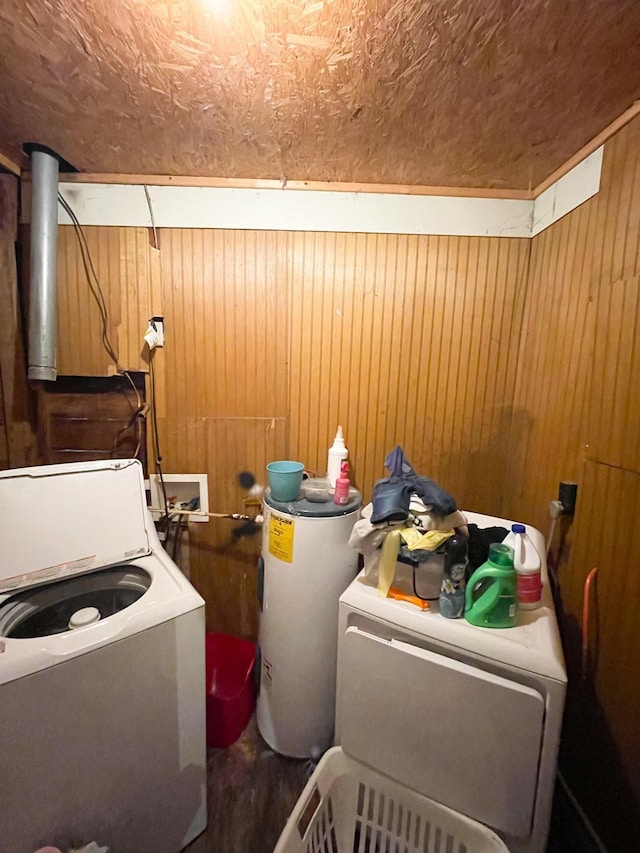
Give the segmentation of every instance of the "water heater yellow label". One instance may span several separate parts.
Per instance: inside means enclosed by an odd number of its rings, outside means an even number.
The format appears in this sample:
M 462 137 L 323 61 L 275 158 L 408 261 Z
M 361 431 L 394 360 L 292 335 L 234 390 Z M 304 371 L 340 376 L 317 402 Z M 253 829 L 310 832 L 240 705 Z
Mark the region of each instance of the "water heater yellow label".
M 275 557 L 285 562 L 291 563 L 293 560 L 293 550 L 294 520 L 282 518 L 271 514 L 269 521 L 269 552 Z

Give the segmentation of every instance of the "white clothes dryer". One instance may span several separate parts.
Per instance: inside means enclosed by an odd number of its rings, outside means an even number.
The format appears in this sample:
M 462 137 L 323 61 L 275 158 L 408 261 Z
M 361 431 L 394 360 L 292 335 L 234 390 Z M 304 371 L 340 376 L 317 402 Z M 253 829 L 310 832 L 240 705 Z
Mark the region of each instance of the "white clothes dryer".
M 426 613 L 410 603 L 379 597 L 376 590 L 355 579 L 340 598 L 336 715 L 336 742 L 351 756 L 403 784 L 494 829 L 503 838 L 511 853 L 543 853 L 546 845 L 554 787 L 557 756 L 566 687 L 566 672 L 546 566 L 544 540 L 539 531 L 527 526 L 527 532 L 542 557 L 543 601 L 540 609 L 520 611 L 517 627 L 506 629 L 478 628 L 461 619 L 446 619 L 439 614 L 437 600 Z M 510 530 L 512 521 L 466 512 L 467 521 L 482 529 L 497 526 Z
M 79 847 L 93 840 L 119 853 L 177 853 L 206 827 L 205 646 L 204 602 L 162 548 L 147 508 L 142 468 L 138 460 L 108 460 L 0 471 L 0 697 L 0 848 L 13 853 L 32 853 L 41 846 Z

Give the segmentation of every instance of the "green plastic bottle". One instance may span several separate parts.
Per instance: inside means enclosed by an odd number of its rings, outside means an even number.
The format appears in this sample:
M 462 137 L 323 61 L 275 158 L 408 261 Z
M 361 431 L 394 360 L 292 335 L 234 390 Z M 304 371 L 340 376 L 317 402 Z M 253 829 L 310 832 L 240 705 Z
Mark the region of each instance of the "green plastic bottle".
M 479 627 L 498 628 L 512 627 L 516 624 L 518 612 L 517 583 L 517 576 L 514 566 L 514 550 L 510 546 L 495 543 L 489 546 L 489 559 L 473 573 L 466 587 L 466 607 L 464 615 L 468 622 Z

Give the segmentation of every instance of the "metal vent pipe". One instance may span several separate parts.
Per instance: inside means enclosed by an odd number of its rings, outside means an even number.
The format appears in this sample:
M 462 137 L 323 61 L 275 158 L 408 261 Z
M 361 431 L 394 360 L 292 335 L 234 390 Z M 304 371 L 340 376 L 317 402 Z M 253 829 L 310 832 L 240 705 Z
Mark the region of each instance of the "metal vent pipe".
M 59 160 L 51 151 L 34 146 L 31 151 L 32 177 L 30 272 L 29 316 L 28 377 L 33 380 L 56 380 L 57 306 L 56 267 L 57 245 L 57 203 Z

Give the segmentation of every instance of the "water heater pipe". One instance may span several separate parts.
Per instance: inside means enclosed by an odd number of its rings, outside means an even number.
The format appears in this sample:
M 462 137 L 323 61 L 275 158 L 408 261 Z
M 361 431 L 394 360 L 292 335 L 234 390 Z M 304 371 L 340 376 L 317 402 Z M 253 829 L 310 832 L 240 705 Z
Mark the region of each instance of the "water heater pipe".
M 31 152 L 32 172 L 31 233 L 29 315 L 28 378 L 34 380 L 56 380 L 57 295 L 56 288 L 57 220 L 57 204 L 59 160 L 52 152 L 34 146 Z

